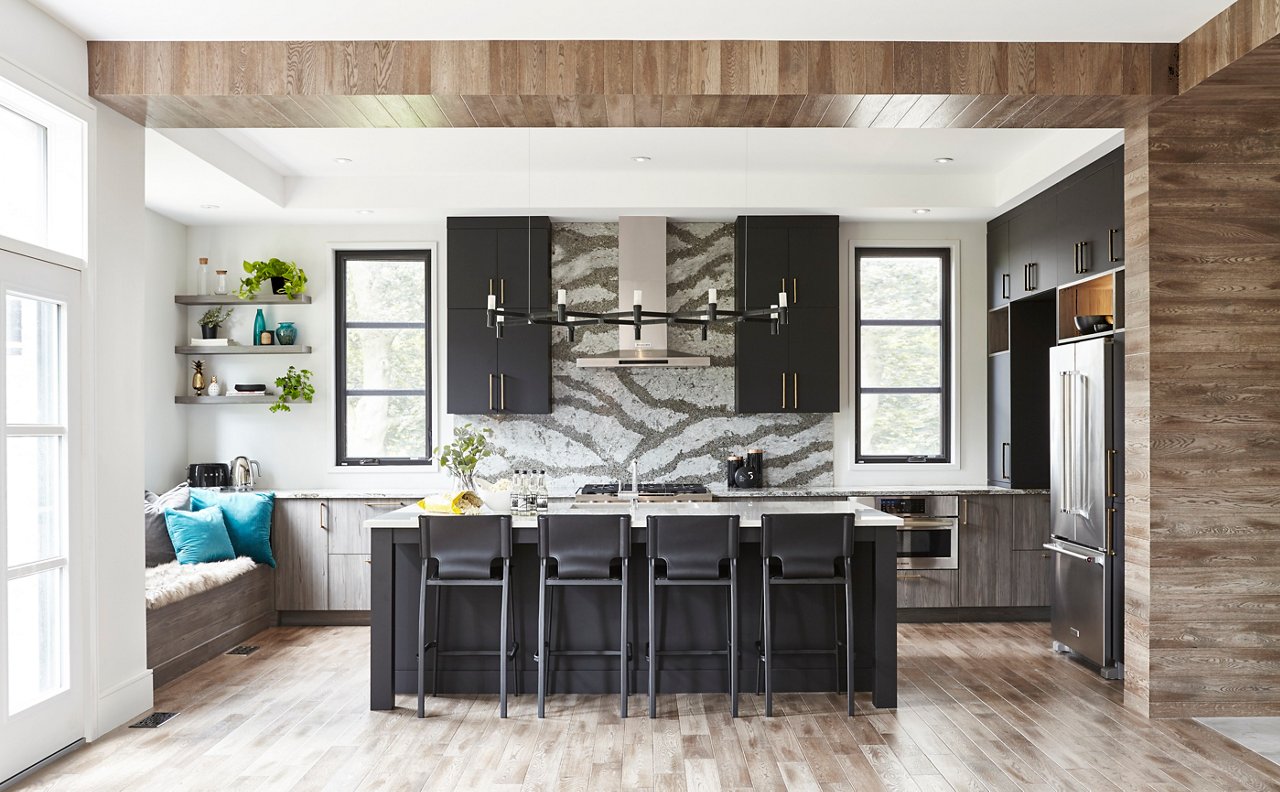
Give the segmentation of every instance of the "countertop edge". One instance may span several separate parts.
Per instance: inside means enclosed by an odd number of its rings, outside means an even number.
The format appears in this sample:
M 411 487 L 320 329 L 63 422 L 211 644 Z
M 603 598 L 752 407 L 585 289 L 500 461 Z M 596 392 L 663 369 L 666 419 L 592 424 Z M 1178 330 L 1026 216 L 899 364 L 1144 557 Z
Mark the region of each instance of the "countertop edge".
M 904 495 L 933 496 L 1034 495 L 1050 493 L 1048 489 L 1015 489 L 977 485 L 963 486 L 909 486 L 841 487 L 730 489 L 719 487 L 711 487 L 711 494 L 718 500 L 769 498 L 836 498 Z M 431 490 L 377 489 L 272 489 L 260 490 L 275 492 L 275 497 L 283 499 L 355 499 L 418 500 Z M 571 498 L 573 493 L 557 492 L 552 495 L 553 499 Z

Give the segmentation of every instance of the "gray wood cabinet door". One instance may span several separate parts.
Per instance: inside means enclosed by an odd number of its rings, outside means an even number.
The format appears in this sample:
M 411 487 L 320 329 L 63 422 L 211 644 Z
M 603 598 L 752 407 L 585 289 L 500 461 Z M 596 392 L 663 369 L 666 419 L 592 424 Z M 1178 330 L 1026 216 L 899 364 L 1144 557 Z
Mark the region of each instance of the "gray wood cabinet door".
M 1042 545 L 1050 540 L 1049 498 L 1047 494 L 1012 496 L 1012 550 L 1043 550 Z
M 410 504 L 410 499 L 337 499 L 329 501 L 328 554 L 362 554 L 367 557 L 371 550 L 371 535 L 363 523 L 367 520 Z
M 371 606 L 371 574 L 370 555 L 330 555 L 328 559 L 328 610 L 347 610 L 368 611 Z
M 327 501 L 306 499 L 276 499 L 273 514 L 273 551 L 277 561 L 276 578 L 276 609 L 281 611 L 300 610 L 323 610 L 328 608 L 327 594 L 328 560 Z
M 1012 606 L 1048 606 L 1050 602 L 1050 588 L 1052 555 L 1049 551 L 1041 550 L 1016 550 L 1011 553 L 1012 561 Z
M 960 504 L 958 563 L 959 580 L 958 595 L 960 607 L 1007 607 L 1011 599 L 1010 561 L 1012 509 L 1015 496 L 1000 495 L 962 497 Z
M 957 607 L 957 570 L 899 570 L 897 574 L 897 608 L 934 608 Z

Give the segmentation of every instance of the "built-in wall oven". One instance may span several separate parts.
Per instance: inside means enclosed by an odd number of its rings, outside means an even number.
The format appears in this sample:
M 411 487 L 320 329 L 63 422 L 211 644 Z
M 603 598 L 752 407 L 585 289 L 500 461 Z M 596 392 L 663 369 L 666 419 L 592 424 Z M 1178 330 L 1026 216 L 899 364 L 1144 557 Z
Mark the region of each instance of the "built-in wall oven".
M 901 517 L 905 523 L 897 529 L 897 566 L 901 569 L 956 569 L 958 565 L 958 498 L 954 496 L 887 496 L 875 498 L 874 506 L 881 511 Z

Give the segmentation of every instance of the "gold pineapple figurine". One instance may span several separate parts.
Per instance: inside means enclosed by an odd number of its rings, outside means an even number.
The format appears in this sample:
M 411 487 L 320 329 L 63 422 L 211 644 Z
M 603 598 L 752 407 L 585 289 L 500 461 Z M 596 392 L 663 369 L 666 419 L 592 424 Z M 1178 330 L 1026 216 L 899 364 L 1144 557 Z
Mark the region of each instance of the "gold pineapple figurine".
M 195 396 L 204 396 L 207 384 L 203 368 L 204 364 L 202 360 L 197 360 L 192 363 L 194 371 L 192 378 L 192 386 Z

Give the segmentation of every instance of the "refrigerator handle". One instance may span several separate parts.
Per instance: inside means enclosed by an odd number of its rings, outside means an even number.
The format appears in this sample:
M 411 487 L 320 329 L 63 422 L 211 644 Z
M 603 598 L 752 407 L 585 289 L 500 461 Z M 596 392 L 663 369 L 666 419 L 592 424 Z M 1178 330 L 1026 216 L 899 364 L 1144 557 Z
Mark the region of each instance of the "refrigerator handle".
M 1071 450 L 1072 439 L 1070 421 L 1069 371 L 1061 371 L 1059 380 L 1060 402 L 1060 448 L 1063 476 L 1063 483 L 1060 507 L 1061 514 L 1070 512 L 1071 493 L 1070 489 L 1073 479 L 1071 468 L 1072 455 Z
M 1090 563 L 1095 563 L 1095 559 L 1089 556 L 1073 552 L 1055 544 L 1046 543 L 1041 546 L 1047 550 Z

